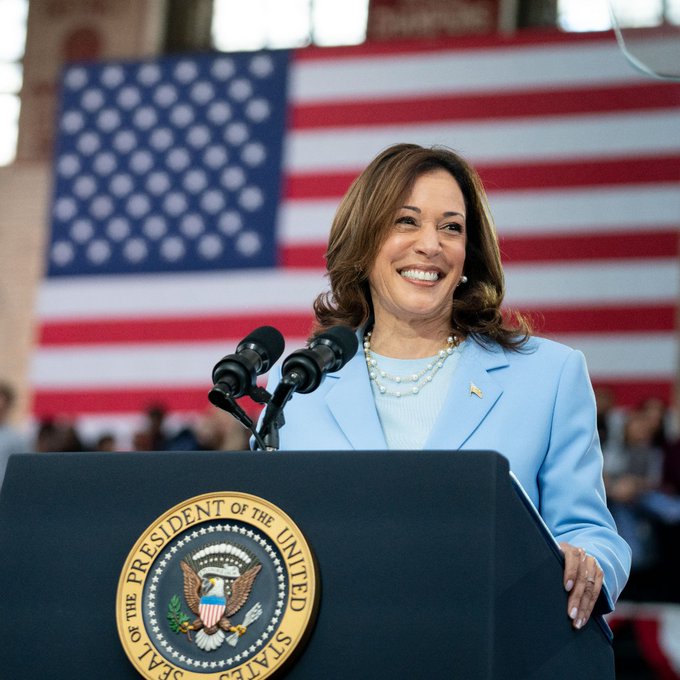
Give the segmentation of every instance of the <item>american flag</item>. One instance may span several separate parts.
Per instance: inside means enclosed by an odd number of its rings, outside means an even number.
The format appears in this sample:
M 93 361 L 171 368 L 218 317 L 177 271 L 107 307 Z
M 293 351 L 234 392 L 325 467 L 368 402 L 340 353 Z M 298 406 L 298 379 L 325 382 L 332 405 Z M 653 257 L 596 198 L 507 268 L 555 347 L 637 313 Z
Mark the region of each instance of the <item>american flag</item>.
M 55 169 L 48 272 L 38 299 L 40 334 L 32 369 L 35 416 L 76 415 L 83 426 L 123 425 L 153 402 L 187 416 L 205 410 L 213 364 L 256 326 L 271 323 L 286 335 L 287 353 L 303 345 L 311 324 L 311 301 L 324 288 L 323 251 L 334 210 L 351 181 L 378 152 L 397 141 L 447 145 L 476 165 L 488 191 L 501 242 L 507 278 L 507 305 L 537 315 L 539 332 L 584 350 L 594 383 L 613 387 L 620 404 L 632 403 L 645 396 L 669 397 L 677 371 L 676 308 L 679 293 L 678 230 L 680 219 L 680 84 L 649 79 L 628 65 L 611 34 L 565 35 L 556 33 L 277 52 L 185 56 L 133 63 L 75 64 L 65 70 Z

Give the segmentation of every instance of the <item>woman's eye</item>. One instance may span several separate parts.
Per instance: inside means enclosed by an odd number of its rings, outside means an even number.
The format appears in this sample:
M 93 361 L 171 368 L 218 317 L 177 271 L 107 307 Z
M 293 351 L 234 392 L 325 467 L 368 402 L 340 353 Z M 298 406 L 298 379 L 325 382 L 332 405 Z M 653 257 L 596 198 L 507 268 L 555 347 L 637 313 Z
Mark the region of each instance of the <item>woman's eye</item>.
M 447 223 L 440 227 L 443 231 L 452 232 L 462 233 L 463 229 L 462 225 L 458 223 Z
M 414 225 L 416 224 L 415 219 L 411 216 L 402 216 L 397 218 L 396 222 L 397 224 Z

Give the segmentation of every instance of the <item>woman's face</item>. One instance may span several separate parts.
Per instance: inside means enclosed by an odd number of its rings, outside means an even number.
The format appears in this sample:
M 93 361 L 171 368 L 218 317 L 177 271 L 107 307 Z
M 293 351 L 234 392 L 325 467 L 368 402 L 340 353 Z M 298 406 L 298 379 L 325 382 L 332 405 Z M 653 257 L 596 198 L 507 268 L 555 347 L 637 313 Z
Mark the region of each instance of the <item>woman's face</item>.
M 441 319 L 447 328 L 450 323 L 453 293 L 463 273 L 466 243 L 466 209 L 463 194 L 456 180 L 445 169 L 438 169 L 422 175 L 417 179 L 410 194 L 398 209 L 390 232 L 379 250 L 369 274 L 369 281 L 375 315 L 376 324 L 391 317 L 404 321 Z

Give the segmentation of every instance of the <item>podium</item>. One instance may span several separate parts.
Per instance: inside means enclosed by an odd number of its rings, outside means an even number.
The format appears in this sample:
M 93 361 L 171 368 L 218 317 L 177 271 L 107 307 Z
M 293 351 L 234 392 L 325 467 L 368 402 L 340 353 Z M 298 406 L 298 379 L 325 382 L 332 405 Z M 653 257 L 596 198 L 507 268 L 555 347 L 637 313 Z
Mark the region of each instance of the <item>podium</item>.
M 315 678 L 409 678 L 434 677 L 482 680 L 591 677 L 614 678 L 613 652 L 607 626 L 597 610 L 582 631 L 574 631 L 567 616 L 560 553 L 511 481 L 506 460 L 494 452 L 255 452 L 24 454 L 11 456 L 0 498 L 0 618 L 3 630 L 0 648 L 0 675 L 7 678 L 66 680 L 95 677 L 132 680 L 140 677 L 126 656 L 117 633 L 115 611 L 117 585 L 125 559 L 138 538 L 157 517 L 185 499 L 211 492 L 245 492 L 270 501 L 287 513 L 305 535 L 318 563 L 321 597 L 316 623 L 305 646 L 280 677 L 301 680 Z

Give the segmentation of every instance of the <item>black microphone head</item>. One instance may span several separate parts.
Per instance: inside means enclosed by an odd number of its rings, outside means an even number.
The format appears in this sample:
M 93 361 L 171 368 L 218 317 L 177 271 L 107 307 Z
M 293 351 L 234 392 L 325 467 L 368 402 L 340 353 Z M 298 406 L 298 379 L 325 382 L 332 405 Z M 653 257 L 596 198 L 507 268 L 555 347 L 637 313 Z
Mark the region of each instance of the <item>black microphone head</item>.
M 282 354 L 285 344 L 282 334 L 276 329 L 270 326 L 264 326 L 256 329 L 240 342 L 234 353 L 224 357 L 213 367 L 212 378 L 214 384 L 225 381 L 228 389 L 232 397 L 242 396 L 255 382 L 256 376 L 266 372 L 278 359 Z
M 336 356 L 336 361 L 333 366 L 327 372 L 334 372 L 340 370 L 356 354 L 358 347 L 358 341 L 356 333 L 350 327 L 340 325 L 334 326 L 314 337 L 310 343 L 309 347 L 313 348 L 321 344 L 327 345 L 333 349 Z
M 358 348 L 358 341 L 354 331 L 347 327 L 341 326 L 334 326 L 314 337 L 309 343 L 308 347 L 294 352 L 284 360 L 282 368 L 282 384 L 292 380 L 295 384 L 295 391 L 303 394 L 311 392 L 320 385 L 326 373 L 337 372 L 355 355 Z
M 264 373 L 279 359 L 283 352 L 285 345 L 284 338 L 280 331 L 271 326 L 262 326 L 257 328 L 253 331 L 240 342 L 236 349 L 237 353 L 247 348 L 253 349 L 261 356 L 263 365 L 257 373 Z

